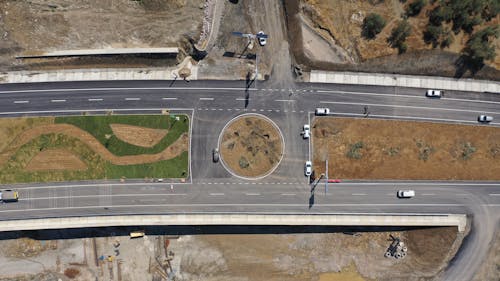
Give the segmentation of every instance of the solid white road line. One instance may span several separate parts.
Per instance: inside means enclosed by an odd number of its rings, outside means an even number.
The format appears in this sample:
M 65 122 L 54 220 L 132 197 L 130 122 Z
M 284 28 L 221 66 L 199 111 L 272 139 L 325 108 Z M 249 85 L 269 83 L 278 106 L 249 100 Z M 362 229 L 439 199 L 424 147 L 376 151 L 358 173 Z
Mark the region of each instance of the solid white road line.
M 89 98 L 88 101 L 103 101 L 103 99 L 101 98 Z
M 70 110 L 50 110 L 28 111 L 6 112 L 0 112 L 0 115 L 26 114 L 45 114 L 52 113 L 50 114 L 57 113 L 71 113 L 92 112 L 115 111 L 117 112 L 122 111 L 161 111 L 165 109 L 163 108 L 131 108 L 127 109 L 117 108 L 109 108 L 105 109 L 90 109 L 74 110 L 68 109 Z M 170 111 L 174 110 L 185 111 L 190 111 L 195 110 L 192 108 L 169 108 Z
M 308 206 L 305 204 L 252 204 L 230 203 L 224 204 L 167 204 L 169 205 L 161 204 L 154 204 L 146 205 L 142 204 L 120 205 L 110 205 L 111 208 L 125 208 L 129 209 L 134 208 L 157 207 L 165 208 L 166 206 L 171 207 L 249 207 L 301 207 Z M 351 204 L 345 203 L 340 203 L 338 204 L 315 204 L 316 207 L 351 207 L 360 206 L 375 207 L 379 206 L 384 207 L 447 207 L 463 207 L 468 206 L 463 204 L 448 203 L 426 204 L 413 204 L 409 203 L 401 204 L 376 204 L 372 203 L 366 204 L 355 203 Z M 66 207 L 44 208 L 17 209 L 9 210 L 0 210 L 0 213 L 11 213 L 33 211 L 63 210 L 78 209 L 101 209 L 102 211 L 103 206 L 99 206 Z M 500 206 L 500 204 L 482 204 L 479 206 Z M 282 214 L 287 212 L 281 211 L 275 213 Z M 272 214 L 272 212 L 265 212 L 265 214 Z M 405 213 L 398 213 L 398 215 L 405 215 Z M 238 212 L 229 212 L 233 214 Z M 255 214 L 260 212 L 251 212 Z M 321 213 L 325 215 L 329 213 Z M 339 213 L 331 213 L 335 215 Z M 188 213 L 187 211 L 182 213 Z M 214 213 L 220 213 L 219 211 Z
M 141 100 L 141 98 L 125 98 L 126 101 L 137 101 Z
M 64 88 L 58 89 L 45 89 L 23 90 L 0 91 L 0 94 L 17 93 L 28 93 L 33 92 L 31 93 L 42 92 L 68 92 L 91 91 L 116 91 L 139 90 L 244 90 L 255 91 L 258 89 L 250 88 L 211 88 L 191 87 L 193 88 L 187 87 L 140 87 L 136 88 L 95 88 L 65 89 Z
M 320 103 L 325 104 L 332 104 L 353 105 L 371 106 L 378 107 L 390 107 L 399 108 L 420 109 L 429 110 L 450 111 L 464 112 L 477 113 L 496 114 L 500 114 L 500 112 L 492 112 L 477 110 L 456 109 L 450 108 L 429 107 L 417 106 L 398 105 L 382 104 L 365 103 L 345 102 L 324 101 L 320 101 Z
M 400 95 L 379 93 L 357 92 L 345 91 L 323 90 L 318 90 L 317 93 L 336 93 L 340 94 L 359 95 L 385 96 L 396 97 L 408 98 L 421 99 L 430 99 L 430 98 L 423 96 L 422 96 Z M 500 102 L 491 101 L 479 100 L 464 99 L 454 98 L 447 98 L 443 97 L 438 100 L 460 101 L 458 102 L 468 102 L 496 104 L 500 104 Z
M 390 115 L 384 115 L 370 114 L 370 117 L 376 117 L 388 119 L 402 119 L 413 120 L 434 121 L 460 123 L 465 123 L 478 124 L 478 122 L 476 121 L 467 120 L 453 119 L 438 118 L 418 117 L 412 116 Z M 330 115 L 335 115 L 356 116 L 366 116 L 363 114 L 357 113 L 337 112 L 333 112 L 335 113 L 330 113 Z M 500 123 L 490 123 L 490 125 L 500 125 Z
M 53 100 L 50 101 L 54 103 L 62 102 L 66 102 L 66 100 L 64 99 L 55 99 Z
M 25 100 L 21 100 L 23 101 L 15 101 L 12 103 L 17 104 L 22 104 L 29 103 L 29 101 Z
M 171 97 L 166 97 L 162 98 L 162 100 L 176 100 L 179 98 Z
M 199 100 L 212 101 L 215 99 L 210 97 L 203 98 L 204 97 L 200 98 L 199 99 Z

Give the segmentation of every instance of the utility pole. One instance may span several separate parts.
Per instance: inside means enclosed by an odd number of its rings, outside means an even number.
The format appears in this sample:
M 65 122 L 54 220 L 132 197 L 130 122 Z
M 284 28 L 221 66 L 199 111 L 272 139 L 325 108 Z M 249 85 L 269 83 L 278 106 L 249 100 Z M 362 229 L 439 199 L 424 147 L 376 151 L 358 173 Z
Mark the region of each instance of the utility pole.
M 257 89 L 258 72 L 258 55 L 256 51 L 256 56 L 255 71 L 255 89 Z
M 327 194 L 328 190 L 328 178 L 329 180 L 328 173 L 328 159 L 326 159 L 326 168 L 325 179 L 326 177 L 325 184 L 325 195 Z

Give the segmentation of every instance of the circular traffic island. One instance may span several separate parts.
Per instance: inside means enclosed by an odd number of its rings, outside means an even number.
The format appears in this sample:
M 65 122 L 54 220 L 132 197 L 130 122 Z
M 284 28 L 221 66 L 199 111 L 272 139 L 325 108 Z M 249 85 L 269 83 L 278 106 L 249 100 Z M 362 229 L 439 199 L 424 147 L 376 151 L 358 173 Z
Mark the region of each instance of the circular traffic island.
M 283 156 L 284 146 L 283 137 L 277 125 L 267 117 L 259 114 L 244 114 L 233 119 L 225 126 L 219 138 L 219 146 L 222 163 L 229 172 L 236 176 L 247 179 L 258 179 L 266 176 L 272 173 L 278 166 Z

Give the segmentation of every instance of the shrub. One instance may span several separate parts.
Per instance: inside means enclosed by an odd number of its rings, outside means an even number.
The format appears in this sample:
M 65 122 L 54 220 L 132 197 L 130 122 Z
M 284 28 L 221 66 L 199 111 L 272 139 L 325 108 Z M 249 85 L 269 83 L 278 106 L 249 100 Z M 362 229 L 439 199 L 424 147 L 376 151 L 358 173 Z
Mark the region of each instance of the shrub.
M 403 53 L 406 51 L 407 47 L 406 42 L 405 44 L 406 39 L 411 33 L 411 27 L 408 22 L 409 21 L 403 20 L 405 21 L 402 21 L 392 30 L 391 35 L 388 39 L 388 41 L 393 48 L 398 48 L 399 53 Z
M 362 36 L 368 39 L 374 39 L 376 35 L 382 31 L 386 24 L 386 23 L 385 19 L 381 16 L 377 14 L 373 13 L 367 15 L 364 20 L 363 23 L 362 32 Z
M 359 141 L 354 144 L 351 145 L 349 150 L 346 154 L 346 155 L 348 158 L 357 159 L 361 159 L 362 157 L 362 153 L 361 155 L 360 150 L 364 147 L 364 143 L 360 141 Z
M 409 16 L 417 16 L 421 11 L 423 7 L 427 4 L 426 0 L 416 0 L 412 2 L 407 6 L 406 13 Z

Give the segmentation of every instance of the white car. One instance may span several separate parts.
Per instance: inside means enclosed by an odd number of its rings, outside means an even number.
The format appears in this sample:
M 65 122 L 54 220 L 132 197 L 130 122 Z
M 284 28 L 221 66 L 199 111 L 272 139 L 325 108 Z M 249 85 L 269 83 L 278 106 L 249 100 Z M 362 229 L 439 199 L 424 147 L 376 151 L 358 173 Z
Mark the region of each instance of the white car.
M 329 115 L 330 113 L 330 109 L 328 108 L 316 108 L 315 113 L 315 115 Z
M 312 173 L 312 165 L 311 161 L 307 161 L 306 160 L 304 169 L 305 175 L 306 176 L 310 176 Z
M 399 190 L 397 193 L 397 197 L 400 198 L 410 198 L 415 196 L 415 191 L 413 190 Z
M 267 43 L 267 39 L 263 37 L 257 36 L 258 40 L 260 46 L 265 46 Z M 256 34 L 259 35 L 265 35 L 263 31 L 260 31 Z
M 492 116 L 484 115 L 479 115 L 478 118 L 478 122 L 487 123 L 491 122 L 492 120 L 493 122 L 493 118 Z
M 307 124 L 306 123 L 303 127 L 303 138 L 306 139 L 310 138 L 310 126 Z
M 428 97 L 440 98 L 442 96 L 443 92 L 444 91 L 438 90 L 427 90 L 426 95 Z

